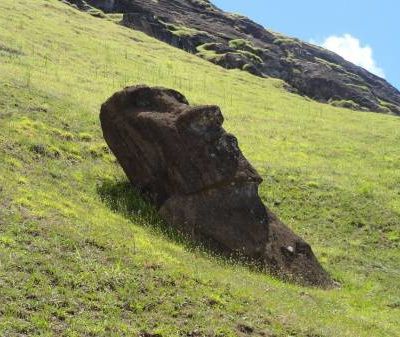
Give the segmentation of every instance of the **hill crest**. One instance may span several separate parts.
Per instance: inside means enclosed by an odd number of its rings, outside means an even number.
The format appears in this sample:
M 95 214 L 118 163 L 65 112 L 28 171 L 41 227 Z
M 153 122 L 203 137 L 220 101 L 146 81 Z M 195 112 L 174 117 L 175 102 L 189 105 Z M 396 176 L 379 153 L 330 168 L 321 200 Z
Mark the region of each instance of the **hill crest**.
M 163 0 L 155 1 L 133 0 L 66 0 L 83 10 L 87 10 L 92 6 L 108 13 L 123 13 L 121 24 L 143 32 L 160 40 L 199 56 L 209 61 L 228 69 L 240 69 L 261 77 L 272 77 L 282 79 L 288 84 L 287 89 L 318 101 L 356 110 L 372 111 L 400 115 L 400 92 L 385 80 L 345 60 L 337 54 L 317 46 L 267 30 L 262 26 L 243 16 L 224 12 L 207 0 Z

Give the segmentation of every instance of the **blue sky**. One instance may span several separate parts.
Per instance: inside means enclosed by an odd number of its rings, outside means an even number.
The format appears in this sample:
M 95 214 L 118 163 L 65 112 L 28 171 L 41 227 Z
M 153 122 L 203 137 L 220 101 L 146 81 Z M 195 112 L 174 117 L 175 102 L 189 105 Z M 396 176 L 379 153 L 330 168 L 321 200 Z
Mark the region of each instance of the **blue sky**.
M 391 84 L 400 89 L 400 0 L 337 0 L 333 1 L 301 0 L 212 0 L 214 4 L 224 10 L 245 15 L 269 29 L 308 41 L 322 45 L 340 54 L 354 63 L 362 66 L 382 77 L 386 78 Z

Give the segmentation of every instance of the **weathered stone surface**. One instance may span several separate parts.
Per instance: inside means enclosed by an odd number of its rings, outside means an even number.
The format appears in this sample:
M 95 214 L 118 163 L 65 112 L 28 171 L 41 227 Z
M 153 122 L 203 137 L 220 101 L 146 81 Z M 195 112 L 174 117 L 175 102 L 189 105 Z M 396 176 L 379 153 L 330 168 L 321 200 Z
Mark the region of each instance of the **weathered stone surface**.
M 296 92 L 322 102 L 340 102 L 353 108 L 400 115 L 400 92 L 385 80 L 370 73 L 366 70 L 351 63 L 334 53 L 311 44 L 270 31 L 245 17 L 224 12 L 206 0 L 160 0 L 156 1 L 140 0 L 62 0 L 74 3 L 85 3 L 108 12 L 124 14 L 122 24 L 128 27 L 142 31 L 151 36 L 204 58 L 214 63 L 229 69 L 237 68 L 262 77 L 275 77 L 286 81 Z M 208 53 L 201 52 L 207 47 Z
M 223 117 L 218 106 L 205 106 L 193 107 L 189 105 L 185 97 L 173 90 L 143 86 L 137 86 L 128 88 L 115 94 L 102 105 L 100 117 L 104 136 L 106 141 L 132 183 L 137 188 L 154 203 L 162 217 L 170 224 L 193 239 L 201 242 L 221 253 L 228 255 L 242 255 L 277 274 L 308 284 L 326 286 L 330 284 L 330 278 L 317 261 L 309 245 L 278 220 L 263 204 L 258 195 L 258 186 L 263 180 L 239 150 L 237 139 L 222 128 Z

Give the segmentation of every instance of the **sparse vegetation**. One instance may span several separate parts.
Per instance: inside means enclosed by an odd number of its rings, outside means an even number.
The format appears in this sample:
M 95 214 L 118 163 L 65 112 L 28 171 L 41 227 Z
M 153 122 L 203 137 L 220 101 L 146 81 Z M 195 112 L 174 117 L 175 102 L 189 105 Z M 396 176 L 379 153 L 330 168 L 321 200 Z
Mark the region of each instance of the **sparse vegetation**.
M 249 41 L 242 39 L 237 39 L 229 41 L 229 45 L 231 48 L 240 49 L 247 48 L 251 48 L 252 46 L 252 45 Z
M 119 13 L 108 13 L 107 15 L 106 13 L 106 18 L 111 21 L 117 23 L 121 23 L 123 19 L 123 14 Z
M 167 28 L 167 29 L 175 35 L 180 36 L 193 36 L 200 33 L 203 34 L 207 34 L 206 32 L 202 32 L 196 29 L 188 27 L 181 25 L 176 25 L 168 23 L 165 23 L 161 21 Z
M 245 64 L 242 68 L 243 71 L 249 71 L 251 69 L 252 65 L 250 64 Z
M 370 90 L 366 85 L 362 85 L 349 83 L 347 84 L 345 84 L 349 87 L 353 87 L 359 90 L 365 91 L 369 92 Z
M 327 60 L 316 57 L 315 60 L 321 63 L 334 70 L 342 72 L 345 72 L 344 68 L 338 64 L 337 64 L 330 62 Z M 351 75 L 353 75 L 352 73 Z
M 400 197 L 399 119 L 393 116 L 361 113 L 314 102 L 286 92 L 279 80 L 259 78 L 238 70 L 228 71 L 134 31 L 77 11 L 55 0 L 1 0 L 0 8 L 0 335 L 9 337 L 26 336 L 136 336 L 141 332 L 172 336 L 263 336 L 376 337 L 397 336 L 399 329 L 400 277 Z M 342 286 L 337 289 L 325 291 L 288 284 L 188 246 L 162 230 L 156 212 L 130 188 L 123 173 L 103 142 L 98 119 L 99 107 L 112 93 L 125 85 L 143 83 L 174 88 L 184 93 L 193 104 L 220 104 L 224 114 L 226 129 L 238 137 L 242 150 L 264 177 L 260 192 L 267 205 L 311 244 L 324 266 Z
M 263 61 L 260 57 L 250 52 L 246 51 L 238 51 L 238 53 L 237 54 L 246 56 L 248 59 L 255 63 L 262 63 Z
M 230 47 L 234 49 L 233 45 L 237 48 L 235 52 L 229 51 L 218 51 L 218 43 L 208 43 L 201 45 L 197 47 L 198 53 L 196 54 L 206 60 L 210 61 L 214 63 L 219 64 L 221 60 L 225 57 L 228 52 L 232 55 L 237 55 L 241 57 L 241 58 L 245 58 L 248 62 L 256 63 L 263 63 L 262 59 L 257 55 L 249 51 L 239 49 L 241 45 L 238 39 L 237 41 L 231 42 Z
M 394 110 L 394 111 L 398 110 L 394 104 L 384 101 L 380 100 L 380 104 L 383 110 L 387 109 L 386 113 L 392 113 L 389 111 Z
M 223 58 L 225 54 L 223 53 L 218 53 L 213 49 L 216 47 L 217 43 L 207 43 L 197 47 L 197 49 L 198 53 L 196 55 L 206 60 L 217 64 Z
M 253 44 L 246 40 L 240 39 L 235 39 L 237 40 L 232 40 L 228 43 L 230 47 L 235 49 L 239 52 L 249 56 L 254 60 L 261 63 L 263 62 L 261 58 L 263 51 L 261 48 L 256 48 Z
M 351 100 L 333 100 L 329 103 L 336 107 L 340 107 L 350 109 L 357 110 L 361 110 L 361 109 L 360 105 L 355 102 Z
M 273 43 L 277 45 L 281 45 L 293 47 L 301 47 L 301 43 L 296 39 L 289 38 L 285 37 L 286 38 L 278 38 L 273 41 Z

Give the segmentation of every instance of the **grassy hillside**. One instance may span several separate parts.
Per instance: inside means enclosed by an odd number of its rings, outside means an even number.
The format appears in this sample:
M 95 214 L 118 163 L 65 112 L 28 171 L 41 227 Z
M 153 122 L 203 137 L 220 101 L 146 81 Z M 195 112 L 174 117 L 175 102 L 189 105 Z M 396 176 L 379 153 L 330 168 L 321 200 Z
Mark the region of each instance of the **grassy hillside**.
M 239 71 L 227 71 L 138 33 L 116 25 L 110 20 L 98 19 L 77 11 L 55 0 L 0 0 L 0 336 L 135 336 L 145 332 L 167 336 L 243 336 L 362 337 L 399 336 L 400 298 L 400 118 L 377 114 L 355 112 L 313 102 L 285 92 L 280 81 L 257 78 Z M 207 254 L 200 249 L 187 245 L 163 228 L 153 209 L 135 194 L 103 141 L 98 118 L 100 104 L 115 91 L 126 85 L 138 83 L 172 87 L 184 93 L 192 103 L 219 104 L 226 118 L 225 128 L 236 135 L 245 154 L 265 178 L 260 190 L 264 201 L 289 225 L 309 242 L 326 269 L 342 284 L 341 288 L 327 291 L 291 285 Z

